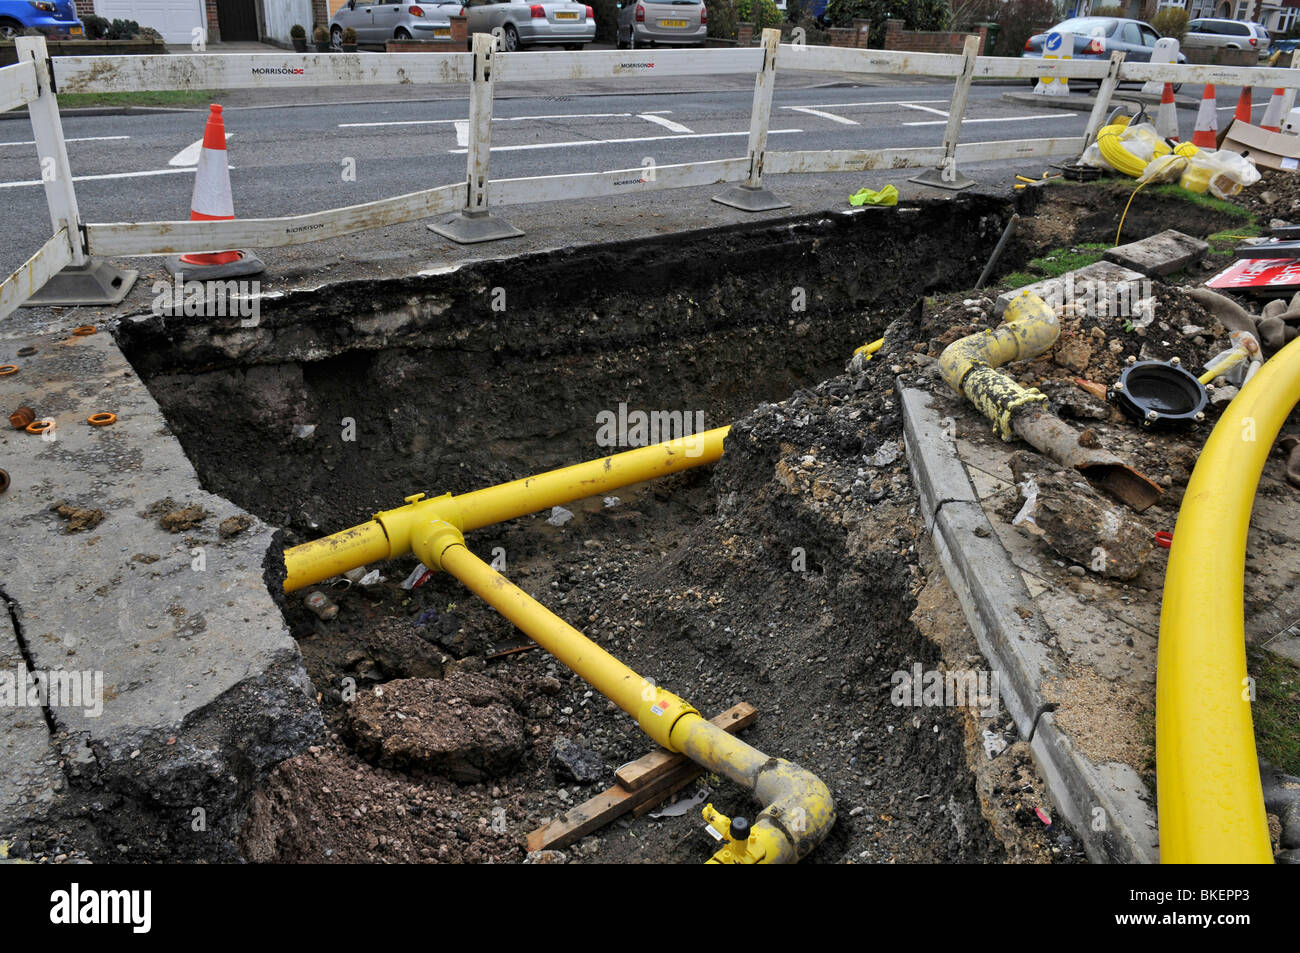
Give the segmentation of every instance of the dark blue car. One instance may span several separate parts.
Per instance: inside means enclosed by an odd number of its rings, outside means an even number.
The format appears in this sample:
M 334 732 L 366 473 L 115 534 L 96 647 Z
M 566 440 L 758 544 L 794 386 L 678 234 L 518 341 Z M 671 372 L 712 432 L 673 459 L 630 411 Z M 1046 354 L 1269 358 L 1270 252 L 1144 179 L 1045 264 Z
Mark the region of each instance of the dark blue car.
M 35 29 L 52 38 L 83 36 L 83 26 L 76 13 L 74 0 L 0 0 L 0 38 L 9 39 L 20 34 L 26 29 Z

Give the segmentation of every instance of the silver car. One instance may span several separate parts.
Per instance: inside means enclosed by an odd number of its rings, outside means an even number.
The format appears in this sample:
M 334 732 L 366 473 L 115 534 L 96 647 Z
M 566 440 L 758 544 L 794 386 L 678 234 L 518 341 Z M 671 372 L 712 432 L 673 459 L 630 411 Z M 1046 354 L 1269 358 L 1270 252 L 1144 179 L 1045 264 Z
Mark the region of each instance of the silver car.
M 618 48 L 623 49 L 654 45 L 683 46 L 704 46 L 707 35 L 707 9 L 702 0 L 627 0 L 619 5 L 617 38 Z
M 331 19 L 329 29 L 333 46 L 337 47 L 341 45 L 343 31 L 350 27 L 355 30 L 358 44 L 382 44 L 391 39 L 422 39 L 449 38 L 451 33 L 449 16 L 460 12 L 460 2 L 398 2 L 394 0 L 348 0 Z
M 500 48 L 509 53 L 535 46 L 561 45 L 570 50 L 580 50 L 595 39 L 596 23 L 593 9 L 583 3 L 550 0 L 540 3 L 530 3 L 523 0 L 469 0 L 465 8 L 470 33 L 491 33 L 500 36 Z
M 1262 57 L 1266 56 L 1271 42 L 1270 35 L 1262 24 L 1256 22 L 1211 18 L 1202 18 L 1189 21 L 1182 43 L 1183 48 L 1220 48 L 1254 50 Z

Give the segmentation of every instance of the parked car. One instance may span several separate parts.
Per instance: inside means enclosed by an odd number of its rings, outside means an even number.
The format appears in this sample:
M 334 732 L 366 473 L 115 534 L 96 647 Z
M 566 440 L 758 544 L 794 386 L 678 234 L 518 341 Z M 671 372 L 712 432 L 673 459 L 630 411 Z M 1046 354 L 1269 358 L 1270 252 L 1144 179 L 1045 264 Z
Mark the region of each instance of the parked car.
M 1270 35 L 1262 24 L 1256 22 L 1211 18 L 1190 20 L 1181 45 L 1186 48 L 1255 49 L 1261 58 L 1267 57 L 1271 42 Z
M 629 0 L 619 5 L 617 44 L 620 49 L 655 45 L 676 46 L 704 46 L 707 34 L 707 9 L 702 0 Z
M 578 50 L 595 39 L 597 24 L 592 6 L 565 0 L 546 0 L 540 3 L 531 3 L 526 0 L 469 0 L 465 8 L 470 33 L 494 33 L 500 29 L 500 48 L 507 52 L 522 50 L 532 46 L 561 45 L 570 50 Z
M 10 39 L 28 29 L 36 29 L 51 38 L 80 37 L 84 35 L 83 25 L 76 12 L 74 0 L 0 0 L 0 39 Z
M 1104 17 L 1080 17 L 1065 20 L 1044 33 L 1032 36 L 1026 41 L 1022 57 L 1041 57 L 1047 36 L 1055 32 L 1070 32 L 1074 38 L 1074 59 L 1108 59 L 1112 50 L 1124 51 L 1127 61 L 1149 62 L 1160 34 L 1148 23 L 1136 20 Z M 1186 57 L 1180 50 L 1177 55 L 1177 63 L 1186 63 Z M 1181 87 L 1181 83 L 1173 86 L 1176 93 Z M 1037 80 L 1030 79 L 1030 85 L 1035 85 Z M 1078 85 L 1087 81 L 1073 81 Z
M 432 39 L 436 37 L 450 37 L 450 16 L 460 12 L 461 2 L 427 2 L 413 3 L 394 0 L 348 0 L 330 20 L 329 37 L 334 48 L 341 48 L 343 32 L 349 28 L 356 30 L 357 44 L 382 44 L 391 39 Z

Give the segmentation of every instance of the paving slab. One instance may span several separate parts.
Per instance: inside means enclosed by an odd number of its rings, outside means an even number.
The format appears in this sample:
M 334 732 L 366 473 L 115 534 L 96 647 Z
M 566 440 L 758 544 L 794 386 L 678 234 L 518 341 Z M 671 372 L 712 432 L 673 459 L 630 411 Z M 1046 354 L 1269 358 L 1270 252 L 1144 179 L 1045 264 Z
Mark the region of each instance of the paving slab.
M 1200 261 L 1209 250 L 1208 242 L 1173 229 L 1167 229 L 1141 240 L 1114 247 L 1105 252 L 1103 257 L 1108 261 L 1152 277 L 1164 276 L 1178 271 L 1195 262 Z
M 42 437 L 6 427 L 0 435 L 0 456 L 13 484 L 0 498 L 0 586 L 8 597 L 29 668 L 84 679 L 82 704 L 46 704 L 69 780 L 80 791 L 105 791 L 122 798 L 121 810 L 113 812 L 106 841 L 130 845 L 123 859 L 237 859 L 232 840 L 250 791 L 276 763 L 304 749 L 321 729 L 320 715 L 297 649 L 263 577 L 275 530 L 205 490 L 150 394 L 106 331 L 83 337 L 52 331 L 7 339 L 0 346 L 0 360 L 19 364 L 18 373 L 0 378 L 0 403 L 7 413 L 24 403 L 55 427 Z M 116 414 L 117 423 L 96 428 L 86 418 L 101 411 Z M 207 831 L 191 833 L 192 812 L 202 808 Z M 230 517 L 247 526 L 231 536 L 218 528 Z M 39 746 L 34 735 L 22 742 L 34 764 Z

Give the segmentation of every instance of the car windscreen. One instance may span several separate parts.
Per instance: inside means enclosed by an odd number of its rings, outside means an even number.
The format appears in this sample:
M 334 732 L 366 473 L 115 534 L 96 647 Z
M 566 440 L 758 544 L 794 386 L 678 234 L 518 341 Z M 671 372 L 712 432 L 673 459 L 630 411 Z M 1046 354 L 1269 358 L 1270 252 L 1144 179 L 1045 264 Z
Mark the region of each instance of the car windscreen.
M 1118 24 L 1117 20 L 1112 19 L 1087 17 L 1069 19 L 1052 28 L 1052 32 L 1068 32 L 1078 36 L 1109 36 L 1113 34 Z

